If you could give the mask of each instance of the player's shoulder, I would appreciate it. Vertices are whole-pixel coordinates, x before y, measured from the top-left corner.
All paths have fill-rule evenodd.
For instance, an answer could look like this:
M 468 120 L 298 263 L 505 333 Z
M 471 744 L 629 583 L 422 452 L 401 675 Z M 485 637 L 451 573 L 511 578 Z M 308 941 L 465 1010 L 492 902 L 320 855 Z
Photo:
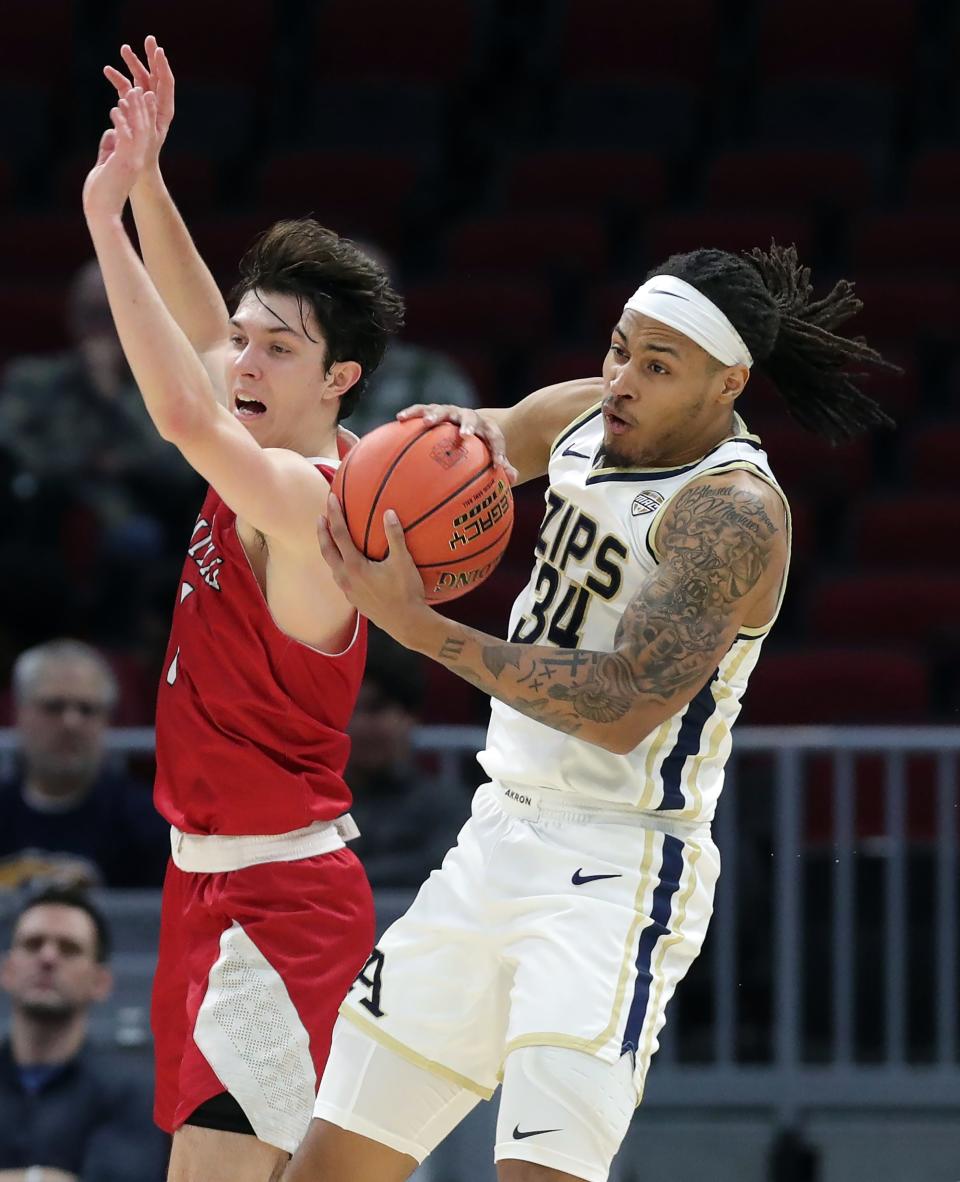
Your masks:
M 724 536 L 729 540 L 732 533 L 749 536 L 755 544 L 765 549 L 776 550 L 787 540 L 789 528 L 788 510 L 784 496 L 772 480 L 750 469 L 735 468 L 698 474 L 681 487 L 664 507 L 663 518 L 657 533 L 658 547 L 662 552 L 669 548 L 669 538 L 680 539 L 679 545 L 688 545 L 682 539 L 698 535 L 702 538 Z

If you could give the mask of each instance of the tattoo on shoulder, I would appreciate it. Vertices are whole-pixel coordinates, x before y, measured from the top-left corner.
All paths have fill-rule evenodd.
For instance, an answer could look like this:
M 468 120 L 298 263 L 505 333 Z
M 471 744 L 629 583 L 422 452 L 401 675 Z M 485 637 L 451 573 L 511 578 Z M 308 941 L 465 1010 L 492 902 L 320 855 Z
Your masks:
M 756 587 L 770 563 L 779 527 L 772 521 L 762 495 L 741 487 L 700 485 L 681 491 L 665 515 L 658 534 L 661 563 L 628 606 L 617 629 L 617 648 L 631 663 L 639 690 L 664 698 L 703 683 L 710 674 L 703 661 L 719 647 L 739 601 Z

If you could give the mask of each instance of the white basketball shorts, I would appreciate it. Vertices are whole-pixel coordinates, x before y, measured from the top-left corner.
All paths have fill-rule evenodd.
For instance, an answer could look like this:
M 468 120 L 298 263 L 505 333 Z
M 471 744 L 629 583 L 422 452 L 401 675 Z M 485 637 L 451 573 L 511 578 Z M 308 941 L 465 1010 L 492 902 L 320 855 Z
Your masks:
M 550 1046 L 582 1051 L 613 1064 L 631 1054 L 638 1102 L 669 999 L 702 946 L 711 913 L 720 860 L 707 825 L 684 825 L 655 817 L 588 809 L 553 814 L 544 801 L 558 796 L 488 784 L 480 788 L 458 842 L 420 890 L 409 911 L 387 930 L 341 1006 L 341 1015 L 393 1050 L 483 1098 L 489 1098 L 501 1080 L 507 1055 L 521 1047 Z

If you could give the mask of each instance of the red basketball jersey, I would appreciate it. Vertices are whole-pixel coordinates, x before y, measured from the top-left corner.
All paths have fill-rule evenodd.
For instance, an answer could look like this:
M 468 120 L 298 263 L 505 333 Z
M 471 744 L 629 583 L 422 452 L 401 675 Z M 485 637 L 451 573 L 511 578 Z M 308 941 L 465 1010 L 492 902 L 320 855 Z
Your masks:
M 236 530 L 236 516 L 211 487 L 193 531 L 181 577 L 157 703 L 155 804 L 161 815 L 184 832 L 207 834 L 276 834 L 337 817 L 347 810 L 352 800 L 343 775 L 350 748 L 346 728 L 358 694 L 366 652 L 366 621 L 360 618 L 349 646 L 339 655 L 324 654 L 289 637 L 274 622 Z M 333 469 L 325 465 L 318 468 L 330 480 Z

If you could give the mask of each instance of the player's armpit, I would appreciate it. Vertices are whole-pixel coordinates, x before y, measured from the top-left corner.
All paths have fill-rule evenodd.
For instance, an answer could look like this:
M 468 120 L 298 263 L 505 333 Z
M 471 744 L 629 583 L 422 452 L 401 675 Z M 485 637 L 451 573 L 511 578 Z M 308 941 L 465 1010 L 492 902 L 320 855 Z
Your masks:
M 547 472 L 551 447 L 559 433 L 579 415 L 603 399 L 603 380 L 597 377 L 564 382 L 535 391 L 510 408 L 482 409 L 479 413 L 493 419 L 503 432 L 508 459 L 518 472 L 517 484 L 540 477 Z

